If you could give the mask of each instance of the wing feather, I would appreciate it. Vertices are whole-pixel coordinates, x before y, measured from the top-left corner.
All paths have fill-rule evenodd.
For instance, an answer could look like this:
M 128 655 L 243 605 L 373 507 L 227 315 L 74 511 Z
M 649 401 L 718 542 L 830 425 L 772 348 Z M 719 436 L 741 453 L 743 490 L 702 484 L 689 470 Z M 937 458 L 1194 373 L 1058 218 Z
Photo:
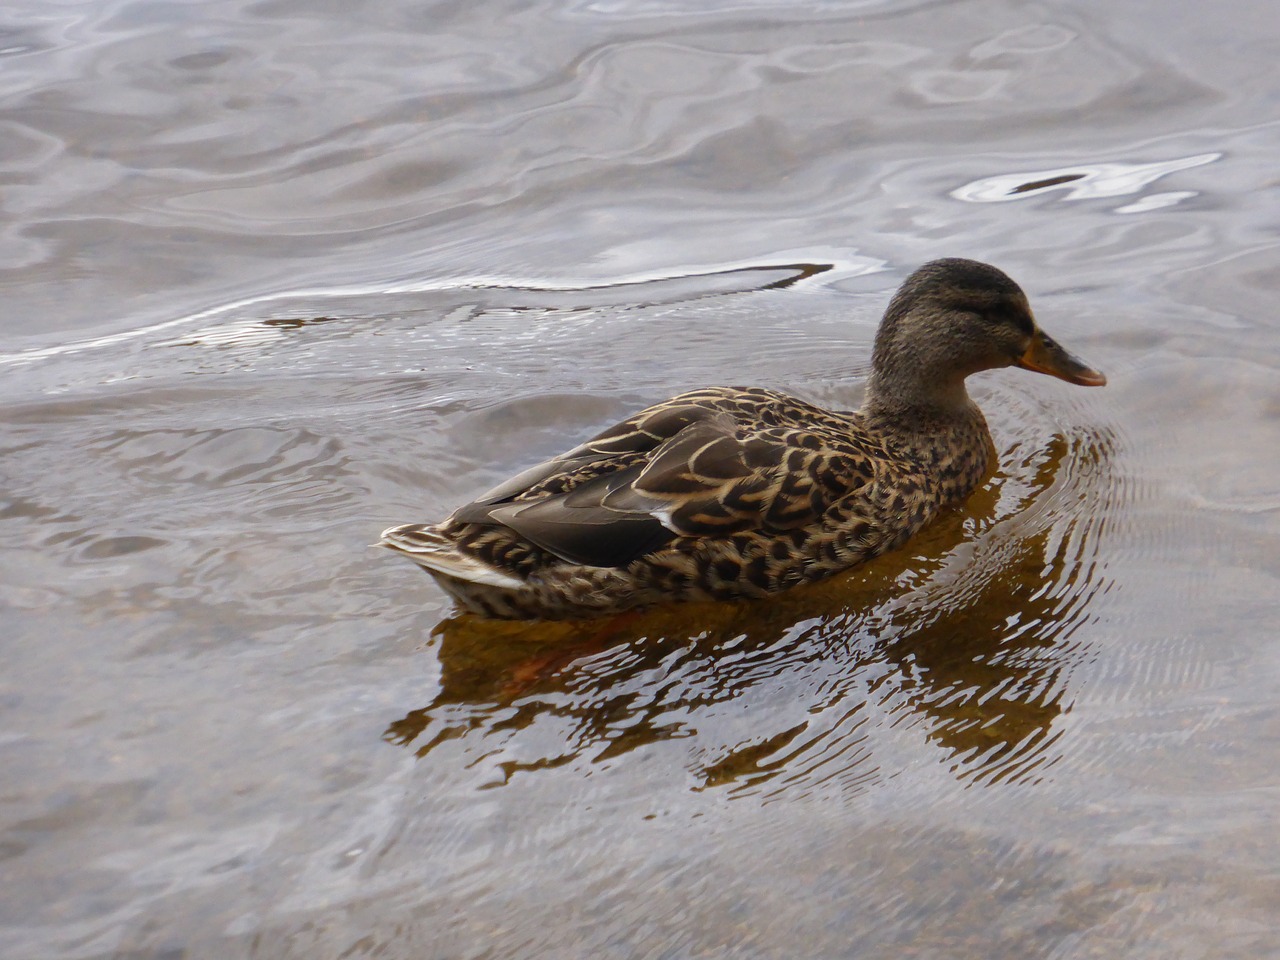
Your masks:
M 740 396 L 702 391 L 642 412 L 561 455 L 520 474 L 453 514 L 454 521 L 502 525 L 565 561 L 598 566 L 622 566 L 678 537 L 721 536 L 748 530 L 780 532 L 816 522 L 833 503 L 872 480 L 871 460 L 855 447 L 799 425 L 785 426 L 786 418 L 742 409 Z

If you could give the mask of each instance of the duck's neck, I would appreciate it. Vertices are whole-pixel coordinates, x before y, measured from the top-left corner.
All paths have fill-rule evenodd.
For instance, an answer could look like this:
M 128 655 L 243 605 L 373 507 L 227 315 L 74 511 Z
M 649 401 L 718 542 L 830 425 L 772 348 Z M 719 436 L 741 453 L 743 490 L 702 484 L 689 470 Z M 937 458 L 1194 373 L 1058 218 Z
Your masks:
M 939 431 L 983 421 L 981 413 L 968 395 L 963 376 L 956 376 L 929 382 L 892 377 L 879 370 L 873 370 L 861 411 L 864 418 L 881 428 L 896 434 L 917 434 L 936 435 Z
M 988 427 L 981 411 L 968 395 L 962 377 L 947 385 L 932 385 L 927 388 L 900 389 L 901 384 L 887 383 L 873 376 L 860 414 L 868 426 L 918 463 L 936 486 L 936 495 L 942 504 L 956 504 L 966 499 L 988 470 L 994 448 Z

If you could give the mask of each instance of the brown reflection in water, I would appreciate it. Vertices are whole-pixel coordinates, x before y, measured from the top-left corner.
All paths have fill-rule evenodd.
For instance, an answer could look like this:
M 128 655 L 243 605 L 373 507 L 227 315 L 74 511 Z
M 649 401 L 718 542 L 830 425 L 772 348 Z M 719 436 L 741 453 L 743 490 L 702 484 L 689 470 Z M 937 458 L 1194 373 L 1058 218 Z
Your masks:
M 1080 491 L 1105 474 L 1106 450 L 1088 441 L 1057 438 L 1022 467 L 1016 484 L 1007 473 L 994 477 L 971 499 L 965 511 L 943 517 L 909 546 L 850 574 L 766 601 L 672 606 L 600 624 L 503 624 L 460 615 L 437 626 L 440 690 L 431 703 L 390 724 L 384 737 L 426 756 L 447 740 L 479 736 L 481 754 L 502 755 L 502 740 L 539 723 L 541 756 L 527 757 L 528 744 L 496 763 L 503 783 L 518 771 L 607 760 L 662 741 L 688 737 L 696 790 L 722 786 L 737 794 L 811 789 L 835 779 L 846 789 L 879 774 L 868 741 L 874 723 L 915 727 L 946 754 L 953 774 L 972 783 L 1031 779 L 1053 761 L 1054 722 L 1068 707 L 1060 674 L 1080 654 L 1068 641 L 1099 585 L 1100 565 L 1092 561 L 1092 524 L 1081 520 L 1091 498 Z M 554 750 L 545 750 L 548 720 L 555 720 Z
M 900 668 L 901 687 L 910 708 L 928 718 L 927 737 L 950 751 L 957 775 L 992 781 L 1022 779 L 1040 765 L 1053 738 L 1051 724 L 1063 711 L 1064 687 L 1058 680 L 1072 623 L 1058 607 L 1058 596 L 1042 588 L 1049 529 L 1018 543 L 1016 552 L 982 583 L 976 595 L 967 599 L 965 606 L 912 624 L 908 632 L 883 648 L 883 656 Z M 1062 566 L 1050 574 L 1075 578 Z

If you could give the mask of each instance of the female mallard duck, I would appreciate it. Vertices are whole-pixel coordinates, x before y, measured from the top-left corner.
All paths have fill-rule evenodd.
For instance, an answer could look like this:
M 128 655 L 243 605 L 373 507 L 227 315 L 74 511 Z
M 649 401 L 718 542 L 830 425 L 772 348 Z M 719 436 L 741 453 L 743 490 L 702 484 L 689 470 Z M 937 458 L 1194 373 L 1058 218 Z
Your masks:
M 891 300 L 877 333 L 864 405 L 858 413 L 833 412 L 767 389 L 716 387 L 686 393 L 642 411 L 560 456 L 519 474 L 437 524 L 408 524 L 387 529 L 380 541 L 426 569 L 463 608 L 490 617 L 520 619 L 582 619 L 662 602 L 761 597 L 830 576 L 901 545 L 945 507 L 963 502 L 985 474 L 992 445 L 985 419 L 965 390 L 965 377 L 983 370 L 1015 365 L 1085 386 L 1102 386 L 1106 377 L 1075 358 L 1037 327 L 1024 292 L 999 269 L 972 260 L 946 259 L 928 263 L 909 276 Z

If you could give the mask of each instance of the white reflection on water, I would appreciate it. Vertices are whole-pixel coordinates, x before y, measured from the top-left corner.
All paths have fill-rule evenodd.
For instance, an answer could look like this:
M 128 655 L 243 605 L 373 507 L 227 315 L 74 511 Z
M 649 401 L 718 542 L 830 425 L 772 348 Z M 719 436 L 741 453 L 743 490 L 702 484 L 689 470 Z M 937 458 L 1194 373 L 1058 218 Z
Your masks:
M 280 338 L 290 328 L 338 319 L 354 305 L 358 312 L 352 316 L 366 318 L 395 314 L 388 306 L 390 298 L 408 298 L 454 291 L 517 292 L 532 296 L 549 295 L 558 309 L 567 297 L 587 295 L 592 307 L 687 299 L 789 285 L 832 270 L 839 278 L 850 278 L 883 270 L 883 262 L 864 257 L 839 256 L 815 259 L 814 254 L 833 252 L 806 250 L 779 253 L 771 264 L 741 262 L 690 267 L 677 275 L 666 273 L 637 274 L 609 281 L 549 282 L 544 279 L 476 276 L 434 281 L 414 281 L 389 285 L 300 290 L 251 297 L 159 323 L 91 339 L 0 355 L 0 367 L 25 364 L 66 354 L 98 350 L 140 340 L 153 341 L 150 346 L 191 345 L 253 347 Z M 158 334 L 195 326 L 193 331 L 168 340 L 155 340 Z M 297 316 L 298 308 L 310 312 L 310 316 Z M 320 317 L 316 311 L 335 314 Z
M 1175 172 L 1205 165 L 1221 158 L 1222 153 L 1207 153 L 1194 156 L 1153 163 L 1101 163 L 986 177 L 955 189 L 951 194 L 956 199 L 978 203 L 992 203 L 1023 199 L 1056 190 L 1065 191 L 1064 200 L 1086 200 L 1120 196 L 1136 193 L 1162 177 Z M 1166 202 L 1140 207 L 1133 203 L 1117 212 L 1135 212 L 1140 209 L 1155 209 L 1198 194 L 1189 191 L 1162 195 Z

